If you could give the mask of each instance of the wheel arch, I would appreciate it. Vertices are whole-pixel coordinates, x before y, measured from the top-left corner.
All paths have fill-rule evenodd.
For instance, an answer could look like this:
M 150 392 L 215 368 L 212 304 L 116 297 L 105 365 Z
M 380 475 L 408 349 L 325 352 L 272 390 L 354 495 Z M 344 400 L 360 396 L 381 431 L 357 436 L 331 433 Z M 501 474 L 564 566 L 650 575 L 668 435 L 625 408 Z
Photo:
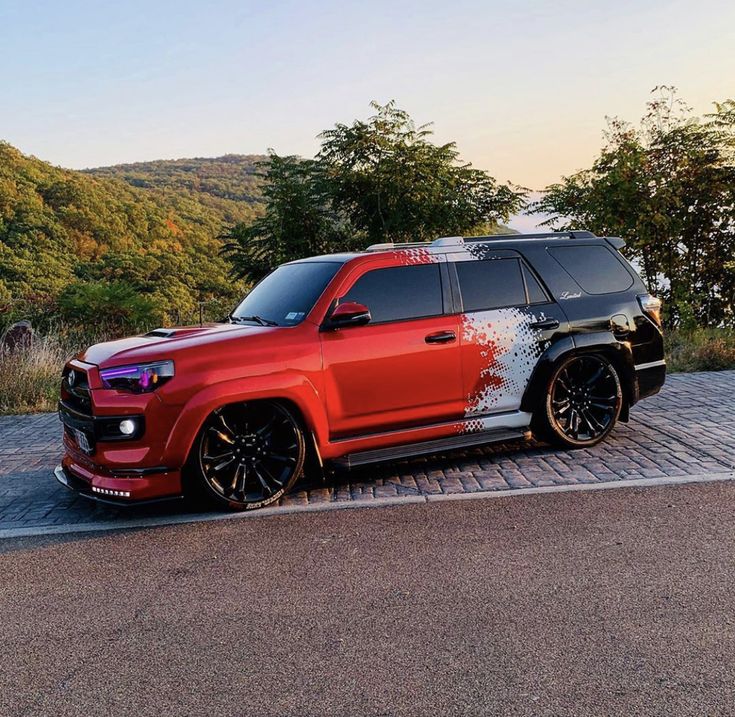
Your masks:
M 307 447 L 320 456 L 319 447 L 321 438 L 328 435 L 327 418 L 323 405 L 315 387 L 302 376 L 294 374 L 291 379 L 267 384 L 245 381 L 229 382 L 206 387 L 193 396 L 182 408 L 178 418 L 169 435 L 165 449 L 167 465 L 185 465 L 205 421 L 215 410 L 233 404 L 256 401 L 272 401 L 280 403 L 291 410 L 303 428 Z
M 573 355 L 600 354 L 608 358 L 618 373 L 623 393 L 623 403 L 619 419 L 624 422 L 628 421 L 629 409 L 637 400 L 637 388 L 634 364 L 630 343 L 619 341 L 611 332 L 595 332 L 566 337 L 547 348 L 540 358 L 532 374 L 521 401 L 520 410 L 533 413 L 544 396 L 549 379 L 557 365 L 563 360 Z

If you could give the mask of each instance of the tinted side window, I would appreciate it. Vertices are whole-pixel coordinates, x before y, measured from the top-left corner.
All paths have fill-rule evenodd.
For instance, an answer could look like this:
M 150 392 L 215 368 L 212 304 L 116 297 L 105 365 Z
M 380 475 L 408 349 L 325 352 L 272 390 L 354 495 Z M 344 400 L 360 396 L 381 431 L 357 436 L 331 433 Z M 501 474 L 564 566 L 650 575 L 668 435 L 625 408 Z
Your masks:
M 370 271 L 356 281 L 343 300 L 355 301 L 366 305 L 370 310 L 372 317 L 372 323 L 401 320 L 439 315 L 443 313 L 442 291 L 439 264 L 428 264 L 403 267 L 394 267 Z
M 530 304 L 545 303 L 549 301 L 548 296 L 533 273 L 523 264 L 522 268 L 526 284 L 528 295 L 528 303 Z
M 469 312 L 511 306 L 522 305 L 526 303 L 525 291 L 519 261 L 514 259 L 497 259 L 491 260 L 457 262 L 456 266 L 464 311 Z
M 576 247 L 558 247 L 547 250 L 588 294 L 602 294 L 623 291 L 631 287 L 633 283 L 633 278 L 614 254 L 604 246 L 586 246 Z

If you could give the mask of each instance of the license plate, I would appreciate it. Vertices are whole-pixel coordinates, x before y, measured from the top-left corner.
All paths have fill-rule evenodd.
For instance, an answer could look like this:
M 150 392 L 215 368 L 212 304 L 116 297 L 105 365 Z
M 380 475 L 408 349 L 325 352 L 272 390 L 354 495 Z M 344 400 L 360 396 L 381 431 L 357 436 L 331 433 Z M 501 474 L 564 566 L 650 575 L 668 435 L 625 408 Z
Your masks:
M 74 436 L 76 441 L 78 445 L 84 452 L 89 453 L 91 452 L 91 448 L 87 436 L 83 432 L 77 429 L 73 429 Z

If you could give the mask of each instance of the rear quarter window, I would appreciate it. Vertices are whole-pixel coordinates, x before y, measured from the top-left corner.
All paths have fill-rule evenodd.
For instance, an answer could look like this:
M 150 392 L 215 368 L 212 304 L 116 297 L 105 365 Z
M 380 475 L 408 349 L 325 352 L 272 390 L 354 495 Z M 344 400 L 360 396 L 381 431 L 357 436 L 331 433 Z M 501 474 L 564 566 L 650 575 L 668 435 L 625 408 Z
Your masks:
M 547 249 L 548 253 L 555 259 L 587 294 L 603 294 L 620 292 L 628 289 L 633 285 L 634 280 L 619 258 L 615 256 L 611 250 L 603 246 L 584 246 L 555 247 Z

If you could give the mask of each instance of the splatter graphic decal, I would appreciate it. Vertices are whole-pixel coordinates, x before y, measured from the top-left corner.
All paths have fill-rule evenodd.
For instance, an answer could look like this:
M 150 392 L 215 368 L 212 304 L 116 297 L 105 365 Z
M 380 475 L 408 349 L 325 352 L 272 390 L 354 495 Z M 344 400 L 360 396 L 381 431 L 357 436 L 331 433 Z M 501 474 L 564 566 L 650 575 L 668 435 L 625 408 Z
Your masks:
M 461 319 L 462 347 L 463 355 L 462 362 L 465 375 L 475 377 L 475 382 L 466 397 L 465 420 L 456 425 L 458 432 L 466 433 L 486 430 L 493 425 L 491 416 L 505 412 L 518 411 L 527 385 L 539 358 L 551 343 L 544 340 L 540 329 L 531 328 L 533 324 L 546 318 L 542 311 L 537 316 L 527 308 L 503 308 L 462 314 Z M 465 244 L 461 242 L 447 251 L 445 247 L 413 247 L 391 253 L 404 266 L 444 262 L 482 261 L 495 259 L 496 249 L 490 244 Z
M 529 326 L 540 319 L 528 311 L 516 308 L 505 308 L 462 315 L 462 333 L 465 355 L 465 368 L 469 375 L 477 376 L 476 385 L 467 397 L 465 416 L 469 418 L 518 409 L 524 391 L 538 359 L 548 344 L 541 340 L 541 331 Z M 483 430 L 482 420 L 468 422 L 465 431 Z
M 431 252 L 426 248 L 413 248 L 397 252 L 393 252 L 393 256 L 406 266 L 427 264 L 434 263 L 438 263 L 443 260 L 443 256 L 439 254 Z

